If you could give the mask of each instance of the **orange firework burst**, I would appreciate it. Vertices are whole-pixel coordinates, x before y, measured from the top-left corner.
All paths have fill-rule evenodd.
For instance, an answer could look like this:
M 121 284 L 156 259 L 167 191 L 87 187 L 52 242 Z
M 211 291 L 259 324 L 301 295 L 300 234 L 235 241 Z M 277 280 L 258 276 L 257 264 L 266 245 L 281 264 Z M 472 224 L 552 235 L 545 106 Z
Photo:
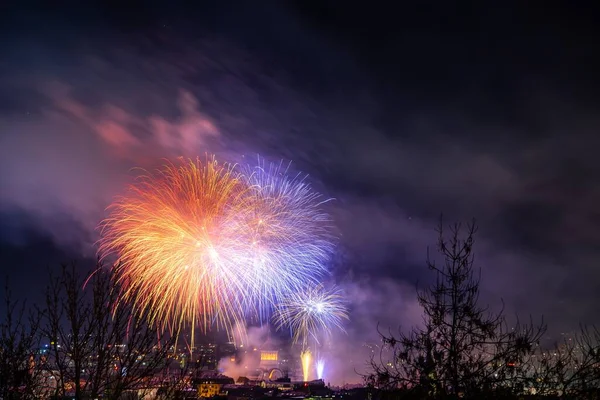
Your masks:
M 230 227 L 228 216 L 235 215 L 235 208 L 239 203 L 236 199 L 241 197 L 247 189 L 231 165 L 219 163 L 213 158 L 203 163 L 199 160 L 188 162 L 179 166 L 169 164 L 161 172 L 142 177 L 139 182 L 131 187 L 128 195 L 119 199 L 110 207 L 111 216 L 103 222 L 100 251 L 104 256 L 115 252 L 119 258 L 115 268 L 118 279 L 124 288 L 120 300 L 131 302 L 139 312 L 147 312 L 151 319 L 164 329 L 169 322 L 177 332 L 186 323 L 190 323 L 193 330 L 197 324 L 205 328 L 213 324 L 229 329 L 241 318 L 239 302 L 239 276 L 232 276 L 237 271 L 224 268 L 225 260 L 236 244 L 226 232 Z

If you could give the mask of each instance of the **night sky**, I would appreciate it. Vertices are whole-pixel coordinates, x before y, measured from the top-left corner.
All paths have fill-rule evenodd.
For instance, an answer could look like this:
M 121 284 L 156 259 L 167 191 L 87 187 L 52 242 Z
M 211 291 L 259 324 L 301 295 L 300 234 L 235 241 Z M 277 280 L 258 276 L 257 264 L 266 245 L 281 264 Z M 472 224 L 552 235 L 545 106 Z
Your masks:
M 240 2 L 210 1 L 195 9 L 151 2 L 130 2 L 131 6 L 74 6 L 62 8 L 3 7 L 0 19 L 0 263 L 20 295 L 37 300 L 46 283 L 47 269 L 63 261 L 94 262 L 97 227 L 105 208 L 135 175 L 134 167 L 156 168 L 162 159 L 215 153 L 233 162 L 259 154 L 270 160 L 292 160 L 292 169 L 308 173 L 315 188 L 336 200 L 328 207 L 339 230 L 339 243 L 331 267 L 334 279 L 346 286 L 355 308 L 349 334 L 353 339 L 375 328 L 376 321 L 395 326 L 420 319 L 414 303 L 414 284 L 430 280 L 425 263 L 427 245 L 435 245 L 437 219 L 442 212 L 447 222 L 478 220 L 476 263 L 482 270 L 482 301 L 497 306 L 503 298 L 508 314 L 543 316 L 555 333 L 600 320 L 600 162 L 600 80 L 599 37 L 592 9 L 555 7 L 553 2 L 534 2 L 514 7 L 508 2 L 420 2 L 420 6 L 385 6 L 385 2 L 279 1 Z

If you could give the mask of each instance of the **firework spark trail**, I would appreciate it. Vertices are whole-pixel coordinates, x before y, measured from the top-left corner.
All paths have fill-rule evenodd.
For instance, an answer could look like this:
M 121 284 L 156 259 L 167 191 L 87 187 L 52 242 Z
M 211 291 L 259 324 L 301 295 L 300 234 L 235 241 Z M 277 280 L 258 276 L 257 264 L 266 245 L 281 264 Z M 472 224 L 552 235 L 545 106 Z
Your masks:
M 330 335 L 333 327 L 343 330 L 342 324 L 344 320 L 349 319 L 346 307 L 343 302 L 343 298 L 339 290 L 334 287 L 327 289 L 321 283 L 304 291 L 291 293 L 289 297 L 283 300 L 276 310 L 275 322 L 278 329 L 288 326 L 292 329 L 294 343 L 302 342 L 302 349 L 307 349 L 310 338 L 319 345 L 319 338 L 320 334 Z
M 157 173 L 146 175 L 131 187 L 127 196 L 120 198 L 109 208 L 110 216 L 102 223 L 102 237 L 99 250 L 102 257 L 115 253 L 119 259 L 114 271 L 122 288 L 120 302 L 131 302 L 137 311 L 148 313 L 151 322 L 178 333 L 183 326 L 199 326 L 205 331 L 211 326 L 228 331 L 249 316 L 255 316 L 274 306 L 277 300 L 295 291 L 303 291 L 307 284 L 318 280 L 326 271 L 324 265 L 332 249 L 329 218 L 320 209 L 319 198 L 301 178 L 288 178 L 279 166 L 246 168 L 246 175 L 231 164 L 219 164 L 213 156 L 204 162 L 199 160 L 183 162 L 179 165 L 169 164 Z
M 312 354 L 311 354 L 310 350 L 304 350 L 301 354 L 301 360 L 303 375 L 303 381 L 306 382 L 309 380 L 311 362 L 312 358 Z
M 323 359 L 318 359 L 316 363 L 317 380 L 318 379 L 324 379 L 324 373 L 325 363 Z

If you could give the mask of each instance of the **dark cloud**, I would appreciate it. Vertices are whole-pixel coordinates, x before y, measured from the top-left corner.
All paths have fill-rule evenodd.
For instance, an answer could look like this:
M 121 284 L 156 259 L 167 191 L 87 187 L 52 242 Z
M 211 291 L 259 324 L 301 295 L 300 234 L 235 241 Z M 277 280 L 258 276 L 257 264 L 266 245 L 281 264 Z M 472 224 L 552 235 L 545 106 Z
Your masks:
M 4 247 L 29 241 L 25 229 L 50 237 L 57 248 L 76 257 L 94 255 L 95 229 L 107 204 L 133 178 L 133 166 L 152 168 L 164 157 L 191 156 L 211 151 L 233 161 L 259 153 L 271 160 L 293 160 L 292 168 L 307 172 L 317 188 L 335 199 L 330 209 L 340 230 L 340 244 L 332 266 L 338 278 L 353 275 L 348 291 L 357 307 L 347 337 L 335 351 L 345 352 L 374 337 L 376 324 L 402 325 L 415 321 L 413 283 L 429 279 L 424 263 L 427 246 L 435 244 L 435 226 L 440 213 L 446 213 L 446 221 L 479 219 L 477 263 L 483 270 L 483 300 L 497 306 L 503 297 L 509 312 L 544 314 L 557 331 L 599 318 L 598 305 L 598 203 L 600 196 L 596 107 L 598 79 L 589 73 L 598 62 L 590 57 L 588 26 L 584 22 L 571 33 L 561 23 L 553 30 L 554 12 L 527 35 L 528 10 L 516 10 L 514 26 L 486 13 L 475 27 L 466 23 L 464 32 L 444 23 L 434 30 L 411 22 L 395 33 L 385 17 L 375 28 L 372 12 L 364 16 L 344 10 L 348 22 L 333 33 L 323 22 L 336 9 L 316 10 L 273 5 L 264 15 L 246 6 L 230 14 L 217 5 L 196 23 L 168 11 L 146 13 L 134 30 L 121 29 L 130 23 L 102 14 L 111 24 L 100 23 L 90 15 L 89 31 L 78 22 L 58 30 L 17 31 L 11 43 L 5 43 L 0 82 L 0 207 Z M 363 36 L 381 45 L 376 46 L 357 39 L 359 21 L 374 29 Z M 44 20 L 47 27 L 60 25 L 65 20 L 55 15 Z M 38 269 L 30 259 L 18 268 Z M 38 242 L 30 240 L 33 253 Z

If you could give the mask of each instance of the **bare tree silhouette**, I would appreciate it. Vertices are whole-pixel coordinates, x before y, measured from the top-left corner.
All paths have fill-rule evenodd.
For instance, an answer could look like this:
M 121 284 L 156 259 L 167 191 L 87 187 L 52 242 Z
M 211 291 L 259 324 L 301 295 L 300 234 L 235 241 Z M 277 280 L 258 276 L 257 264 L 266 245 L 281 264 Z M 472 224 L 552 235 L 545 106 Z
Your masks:
M 47 364 L 57 383 L 54 392 L 54 396 L 63 396 L 67 393 L 73 393 L 76 398 L 107 396 L 115 399 L 128 390 L 139 390 L 151 384 L 154 373 L 168 362 L 174 339 L 160 334 L 149 325 L 145 316 L 135 313 L 126 303 L 116 306 L 119 286 L 114 280 L 112 274 L 99 264 L 86 282 L 74 264 L 63 265 L 61 275 L 52 278 L 46 293 L 46 310 L 41 332 L 51 340 Z
M 401 331 L 397 334 L 381 334 L 383 342 L 382 351 L 378 358 L 371 358 L 372 373 L 366 376 L 367 384 L 382 388 L 401 388 L 417 392 L 424 397 L 473 396 L 492 391 L 510 390 L 514 367 L 520 364 L 524 358 L 531 354 L 546 328 L 543 323 L 539 325 L 515 323 L 509 326 L 504 316 L 503 309 L 495 313 L 479 305 L 479 293 L 480 273 L 474 270 L 474 255 L 473 248 L 476 229 L 474 222 L 467 226 L 465 238 L 461 238 L 461 224 L 455 224 L 450 227 L 450 233 L 447 239 L 440 221 L 437 249 L 444 261 L 439 266 L 427 255 L 427 267 L 435 273 L 436 280 L 432 285 L 418 292 L 418 301 L 423 310 L 423 326 L 411 329 L 408 333 Z

